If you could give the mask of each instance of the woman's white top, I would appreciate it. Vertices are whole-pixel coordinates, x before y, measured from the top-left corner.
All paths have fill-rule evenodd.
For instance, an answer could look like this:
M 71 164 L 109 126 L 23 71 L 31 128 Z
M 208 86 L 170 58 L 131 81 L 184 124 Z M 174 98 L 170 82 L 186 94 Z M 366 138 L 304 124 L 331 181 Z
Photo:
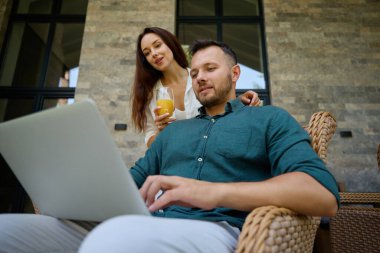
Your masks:
M 202 106 L 197 99 L 194 92 L 192 88 L 192 80 L 189 73 L 190 69 L 188 69 L 188 76 L 184 98 L 185 111 L 178 110 L 176 107 L 173 116 L 178 120 L 189 119 L 198 115 L 198 108 Z M 153 95 L 148 107 L 146 111 L 147 119 L 147 124 L 145 130 L 145 145 L 148 141 L 158 130 L 154 122 L 155 115 L 153 110 L 157 107 L 156 102 L 156 94 L 158 89 L 163 86 L 159 79 L 153 90 Z

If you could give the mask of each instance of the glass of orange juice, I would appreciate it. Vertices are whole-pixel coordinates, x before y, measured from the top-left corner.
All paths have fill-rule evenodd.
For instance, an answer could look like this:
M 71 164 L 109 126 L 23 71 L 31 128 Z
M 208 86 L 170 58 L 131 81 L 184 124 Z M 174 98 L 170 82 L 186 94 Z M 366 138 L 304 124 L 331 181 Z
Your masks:
M 168 87 L 162 87 L 157 90 L 156 99 L 156 104 L 161 107 L 158 111 L 158 115 L 162 115 L 166 113 L 169 113 L 169 117 L 172 116 L 172 115 L 174 111 L 174 97 L 172 89 Z

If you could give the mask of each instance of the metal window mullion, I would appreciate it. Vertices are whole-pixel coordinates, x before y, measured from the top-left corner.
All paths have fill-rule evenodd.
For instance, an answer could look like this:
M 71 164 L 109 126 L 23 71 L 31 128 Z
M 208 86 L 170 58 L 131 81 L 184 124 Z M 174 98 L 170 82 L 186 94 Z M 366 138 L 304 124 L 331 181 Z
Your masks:
M 38 94 L 42 94 L 43 96 L 50 97 L 65 97 L 63 98 L 70 97 L 68 98 L 74 97 L 75 93 L 75 88 L 71 87 L 59 88 L 58 87 L 54 88 L 32 88 L 12 87 L 0 87 L 0 98 L 13 97 L 13 98 L 22 97 L 36 96 Z
M 43 106 L 43 96 L 39 93 L 37 93 L 34 97 L 32 108 L 33 108 L 33 112 L 37 112 L 42 110 Z
M 60 12 L 62 3 L 62 0 L 54 0 L 53 3 L 52 9 L 52 13 L 54 16 L 58 16 Z
M 265 35 L 264 13 L 263 4 L 263 0 L 262 1 L 258 1 L 259 7 L 259 16 L 261 17 L 261 21 L 259 23 L 261 36 L 261 40 L 262 48 L 261 50 L 262 54 L 263 68 L 265 84 L 265 93 L 267 96 L 267 103 L 271 105 L 270 86 L 269 73 L 268 68 L 267 53 L 267 49 Z
M 59 0 L 55 0 L 57 1 L 53 1 L 52 5 L 50 18 L 48 24 L 49 22 L 49 27 L 48 38 L 47 38 L 43 61 L 42 66 L 40 72 L 40 76 L 38 84 L 38 87 L 42 89 L 44 87 L 50 59 L 56 27 L 56 19 L 59 13 L 61 1 Z M 39 100 L 39 106 L 42 102 L 40 100 L 44 99 L 39 96 L 41 95 L 37 95 L 37 100 Z M 39 109 L 38 107 L 37 110 Z
M 55 30 L 56 26 L 56 22 L 54 21 L 52 22 L 50 22 L 49 27 L 48 37 L 46 43 L 45 51 L 44 54 L 44 58 L 40 72 L 40 76 L 39 80 L 38 85 L 39 88 L 43 88 L 44 86 L 45 81 L 49 62 L 53 43 Z
M 69 15 L 71 14 L 65 15 L 55 15 L 47 14 L 49 15 L 41 14 L 35 14 L 31 15 L 25 14 L 14 14 L 13 16 L 12 14 L 10 20 L 14 21 L 23 22 L 37 22 L 42 23 L 51 22 L 53 21 L 65 23 L 66 22 L 84 23 L 85 21 L 85 15 Z

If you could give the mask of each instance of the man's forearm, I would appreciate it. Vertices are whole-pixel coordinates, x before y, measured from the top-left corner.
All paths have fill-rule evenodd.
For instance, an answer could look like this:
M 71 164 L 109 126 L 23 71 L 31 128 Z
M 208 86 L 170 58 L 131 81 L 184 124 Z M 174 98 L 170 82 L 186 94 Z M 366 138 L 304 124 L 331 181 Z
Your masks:
M 217 194 L 218 202 L 218 206 L 228 207 L 239 210 L 250 211 L 259 206 L 274 205 L 288 208 L 292 210 L 306 215 L 321 216 L 334 216 L 338 207 L 336 199 L 334 195 L 312 177 L 302 172 L 294 172 L 281 175 L 262 182 L 225 183 L 218 184 L 215 189 L 220 193 Z

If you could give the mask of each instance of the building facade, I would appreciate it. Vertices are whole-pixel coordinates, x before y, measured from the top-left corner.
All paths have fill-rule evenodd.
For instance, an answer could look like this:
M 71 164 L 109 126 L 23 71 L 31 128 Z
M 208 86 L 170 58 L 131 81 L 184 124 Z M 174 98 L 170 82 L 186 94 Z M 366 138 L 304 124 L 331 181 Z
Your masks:
M 313 112 L 324 110 L 329 111 L 336 117 L 338 128 L 329 147 L 328 158 L 328 166 L 339 182 L 344 182 L 347 191 L 380 191 L 380 172 L 377 166 L 376 153 L 380 138 L 380 2 L 371 0 L 340 0 L 331 2 L 320 0 L 296 1 L 263 0 L 263 5 L 271 98 L 272 104 L 288 110 L 301 124 L 306 124 Z M 124 156 L 127 165 L 131 166 L 146 150 L 142 134 L 136 131 L 131 121 L 130 100 L 131 88 L 134 78 L 136 38 L 145 26 L 159 26 L 176 33 L 176 0 L 151 1 L 147 0 L 89 0 L 88 3 L 79 66 L 79 77 L 75 92 L 75 101 L 91 98 L 96 102 Z M 5 0 L 0 3 L 0 47 L 3 42 L 8 21 L 12 0 Z M 127 131 L 114 131 L 114 125 L 122 123 L 127 125 Z

